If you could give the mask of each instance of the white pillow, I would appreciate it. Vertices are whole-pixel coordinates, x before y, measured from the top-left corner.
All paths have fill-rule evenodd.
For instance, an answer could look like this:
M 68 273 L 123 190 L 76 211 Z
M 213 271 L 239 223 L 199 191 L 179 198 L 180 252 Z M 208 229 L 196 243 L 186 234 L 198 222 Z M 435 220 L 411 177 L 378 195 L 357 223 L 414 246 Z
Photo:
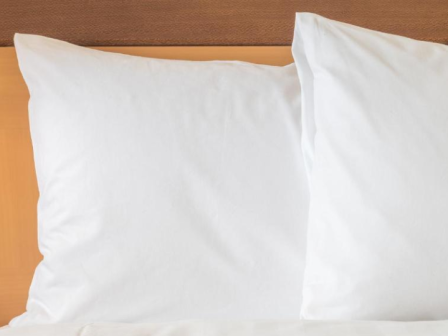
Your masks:
M 311 185 L 311 199 L 302 316 L 307 319 L 371 319 L 406 320 L 448 319 L 448 47 L 367 30 L 309 14 L 298 14 L 293 49 L 302 83 L 304 104 L 304 146 Z
M 16 35 L 15 40 L 20 66 L 30 91 L 30 120 L 39 188 L 39 246 L 44 258 L 35 273 L 25 314 L 13 320 L 10 325 L 64 322 L 114 321 L 127 322 L 160 321 L 186 319 L 240 319 L 295 318 L 300 312 L 308 201 L 308 189 L 301 151 L 300 90 L 295 66 L 278 67 L 236 62 L 199 62 L 158 60 L 97 51 L 38 36 Z

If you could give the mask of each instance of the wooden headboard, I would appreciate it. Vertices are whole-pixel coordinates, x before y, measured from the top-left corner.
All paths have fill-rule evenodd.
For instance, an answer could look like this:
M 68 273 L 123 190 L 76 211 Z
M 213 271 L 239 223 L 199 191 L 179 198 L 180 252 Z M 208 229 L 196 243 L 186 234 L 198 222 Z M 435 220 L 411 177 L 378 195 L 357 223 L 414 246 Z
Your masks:
M 28 92 L 19 71 L 12 42 L 14 32 L 41 34 L 88 46 L 117 46 L 99 48 L 104 50 L 151 57 L 194 60 L 231 59 L 283 66 L 293 61 L 290 52 L 295 11 L 315 12 L 331 18 L 375 29 L 425 40 L 448 43 L 448 0 L 222 0 L 86 0 L 72 1 L 50 0 L 43 1 L 25 0 L 2 0 L 0 16 L 0 54 L 0 326 L 24 311 L 28 290 L 35 267 L 41 258 L 37 248 L 36 204 L 38 196 L 28 124 L 27 110 Z
M 78 44 L 92 46 L 176 46 L 232 45 L 236 46 L 257 45 L 289 45 L 292 39 L 295 11 L 312 12 L 334 19 L 373 29 L 420 39 L 443 43 L 448 43 L 448 1 L 444 0 L 79 0 L 75 1 L 53 0 L 38 1 L 32 0 L 2 0 L 0 15 L 0 46 L 12 46 L 12 35 L 16 32 L 40 34 L 61 39 Z

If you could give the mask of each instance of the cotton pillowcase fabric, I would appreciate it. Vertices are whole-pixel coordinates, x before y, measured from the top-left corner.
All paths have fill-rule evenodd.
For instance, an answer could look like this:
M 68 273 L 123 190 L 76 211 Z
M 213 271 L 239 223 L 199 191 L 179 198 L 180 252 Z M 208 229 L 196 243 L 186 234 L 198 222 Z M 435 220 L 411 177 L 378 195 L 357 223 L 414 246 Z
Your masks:
M 295 66 L 277 67 L 238 62 L 197 62 L 158 60 L 97 51 L 38 36 L 16 34 L 15 41 L 20 67 L 30 91 L 30 122 L 40 196 L 38 208 L 39 230 L 39 246 L 44 258 L 36 270 L 30 291 L 26 313 L 10 322 L 12 326 L 66 322 L 152 322 L 188 319 L 291 319 L 300 314 L 308 203 L 308 190 L 301 150 L 300 88 Z
M 326 19 L 316 15 L 303 13 L 297 15 L 293 50 L 303 90 L 304 148 L 306 163 L 310 176 L 311 194 L 302 317 L 308 319 L 424 320 L 448 319 L 448 47 L 372 31 Z

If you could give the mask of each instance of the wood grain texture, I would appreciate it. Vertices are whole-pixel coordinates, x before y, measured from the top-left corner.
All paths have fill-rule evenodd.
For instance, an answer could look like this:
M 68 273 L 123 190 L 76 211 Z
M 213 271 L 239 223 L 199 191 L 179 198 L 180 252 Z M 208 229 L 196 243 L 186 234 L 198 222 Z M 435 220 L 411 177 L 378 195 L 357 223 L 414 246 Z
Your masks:
M 0 326 L 7 324 L 11 318 L 24 312 L 28 291 L 34 270 L 41 258 L 37 245 L 37 215 L 36 210 L 38 195 L 37 185 L 34 168 L 32 148 L 29 129 L 27 107 L 29 96 L 28 91 L 19 70 L 14 48 L 0 48 Z M 224 59 L 229 60 L 237 60 L 274 65 L 285 65 L 293 62 L 290 47 L 109 47 L 96 48 L 98 49 L 140 56 L 173 59 L 202 60 Z
M 448 43 L 448 0 L 248 0 L 80 0 L 76 1 L 58 0 L 37 1 L 33 0 L 0 0 L 0 46 L 11 46 L 14 32 L 39 34 L 65 40 L 82 45 L 147 45 L 288 45 L 292 42 L 294 19 L 294 13 L 299 11 L 314 12 L 338 20 L 369 28 L 419 39 L 444 43 Z

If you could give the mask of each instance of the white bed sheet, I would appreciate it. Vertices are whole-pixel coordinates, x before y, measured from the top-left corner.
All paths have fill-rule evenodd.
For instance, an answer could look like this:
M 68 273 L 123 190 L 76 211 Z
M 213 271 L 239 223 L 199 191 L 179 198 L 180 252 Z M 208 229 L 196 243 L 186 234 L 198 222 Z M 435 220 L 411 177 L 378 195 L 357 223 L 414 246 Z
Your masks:
M 212 322 L 189 321 L 185 322 L 149 324 L 122 324 L 98 323 L 85 325 L 79 324 L 61 324 L 19 327 L 14 328 L 6 327 L 0 330 L 0 336 L 136 336 L 353 336 L 431 336 L 448 335 L 448 321 L 414 322 L 368 322 L 364 321 L 354 322 L 331 322 L 305 321 L 300 321 Z

